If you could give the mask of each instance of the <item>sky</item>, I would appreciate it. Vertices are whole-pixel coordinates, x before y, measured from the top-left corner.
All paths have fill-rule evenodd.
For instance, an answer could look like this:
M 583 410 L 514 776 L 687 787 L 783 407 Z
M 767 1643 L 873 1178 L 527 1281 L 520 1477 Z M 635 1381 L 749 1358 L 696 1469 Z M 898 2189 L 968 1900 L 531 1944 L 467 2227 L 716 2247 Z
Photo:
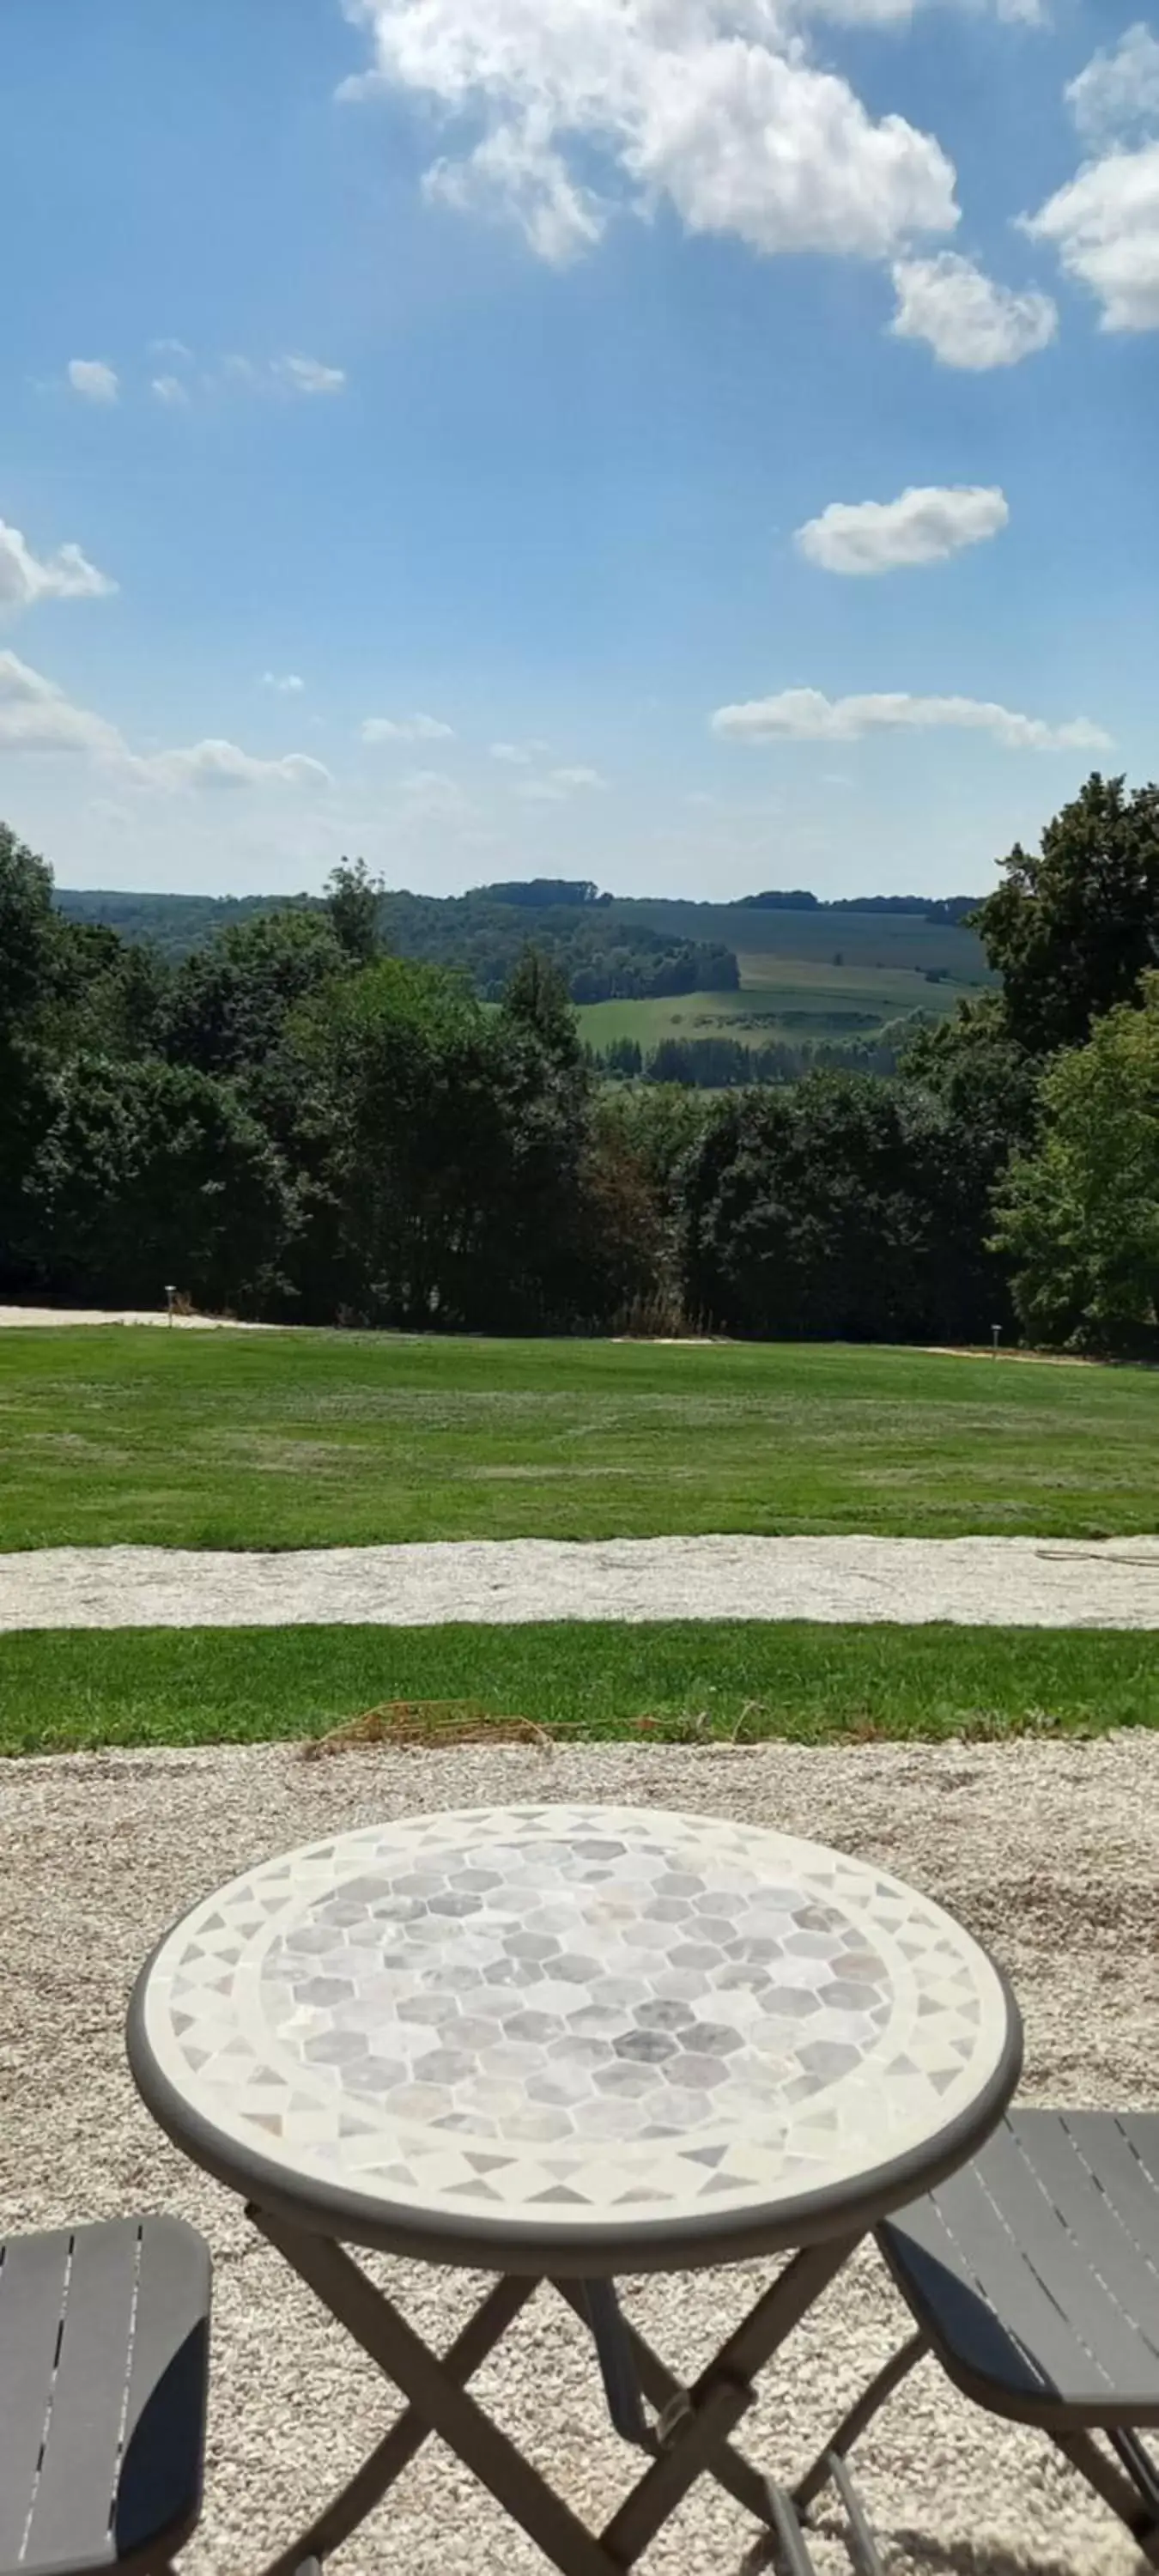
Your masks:
M 1159 656 L 1159 28 L 1104 0 L 205 0 L 0 0 L 6 215 L 0 305 L 0 814 L 74 886 L 243 893 L 319 887 L 339 855 L 362 855 L 388 885 L 441 894 L 503 876 L 582 875 L 616 891 L 717 899 L 793 884 L 824 894 L 983 891 L 1015 838 L 1030 842 L 1091 769 L 1153 775 Z

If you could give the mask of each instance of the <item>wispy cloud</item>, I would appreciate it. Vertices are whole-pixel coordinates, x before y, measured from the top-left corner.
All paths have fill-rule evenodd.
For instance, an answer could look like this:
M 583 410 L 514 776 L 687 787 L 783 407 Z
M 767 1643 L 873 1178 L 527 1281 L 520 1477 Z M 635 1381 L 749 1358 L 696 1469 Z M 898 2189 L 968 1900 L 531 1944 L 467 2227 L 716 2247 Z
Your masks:
M 246 789 L 266 786 L 302 790 L 325 788 L 332 783 L 324 764 L 295 752 L 275 759 L 252 755 L 229 740 L 213 738 L 147 756 L 134 752 L 120 728 L 90 709 L 74 703 L 60 687 L 9 651 L 0 652 L 0 749 L 14 755 L 78 757 L 116 775 L 127 785 L 175 792 L 223 788 Z
M 411 715 L 398 718 L 369 717 L 363 721 L 360 730 L 361 741 L 371 746 L 387 743 L 407 743 L 454 739 L 454 729 L 447 723 L 425 712 L 419 711 Z
M 21 531 L 0 519 L 0 616 L 6 611 L 17 614 L 45 600 L 73 600 L 109 597 L 115 593 L 118 584 L 94 565 L 75 543 L 66 543 L 49 556 L 36 557 Z

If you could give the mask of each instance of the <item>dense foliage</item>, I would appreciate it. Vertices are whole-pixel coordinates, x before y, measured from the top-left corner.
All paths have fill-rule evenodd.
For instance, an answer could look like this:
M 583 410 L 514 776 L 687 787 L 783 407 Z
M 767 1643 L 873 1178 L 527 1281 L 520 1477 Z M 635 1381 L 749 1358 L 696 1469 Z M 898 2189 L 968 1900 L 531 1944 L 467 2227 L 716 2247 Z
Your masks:
M 664 1042 L 644 1064 L 627 1040 L 600 1065 L 581 1047 L 571 1001 L 588 976 L 634 991 L 684 988 L 647 979 L 736 975 L 733 953 L 620 914 L 584 883 L 540 881 L 530 908 L 516 887 L 496 886 L 446 904 L 384 894 L 360 865 L 339 865 L 321 903 L 231 908 L 224 928 L 178 961 L 57 908 L 48 866 L 0 826 L 0 1295 L 158 1305 L 168 1286 L 203 1304 L 276 1318 L 527 1331 L 702 1322 L 742 1335 L 960 1342 L 985 1337 L 994 1322 L 1073 1347 L 1152 1351 L 1159 1338 L 1159 790 L 1095 776 L 1046 828 L 1038 856 L 1011 851 L 999 890 L 978 908 L 980 936 L 1002 983 L 940 1022 L 924 1013 L 825 1051 L 774 1044 L 754 1057 L 727 1038 Z M 449 943 L 446 963 L 412 953 L 435 936 Z

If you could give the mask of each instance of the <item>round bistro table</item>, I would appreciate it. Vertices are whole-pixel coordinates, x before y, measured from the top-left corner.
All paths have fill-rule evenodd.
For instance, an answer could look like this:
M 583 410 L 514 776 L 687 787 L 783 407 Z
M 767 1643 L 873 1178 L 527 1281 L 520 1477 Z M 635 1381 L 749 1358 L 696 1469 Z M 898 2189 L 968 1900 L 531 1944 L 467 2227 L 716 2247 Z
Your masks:
M 165 1936 L 137 1980 L 129 2015 L 129 2061 L 147 2106 L 181 2149 L 246 2198 L 255 2223 L 410 2401 L 365 2464 L 268 2571 L 283 2576 L 324 2559 L 365 2517 L 430 2431 L 445 2438 L 566 2576 L 616 2576 L 638 2557 L 705 2469 L 808 2559 L 786 2499 L 728 2442 L 763 2367 L 878 2219 L 964 2162 L 1000 2119 L 1021 2069 L 1020 2019 L 1008 1986 L 986 1953 L 933 1901 L 864 1861 L 754 1825 L 656 1810 L 539 1805 L 429 1814 L 349 1832 L 259 1864 L 188 1912 Z M 613 2422 L 650 2463 L 602 2533 L 584 2525 L 475 2403 L 466 2383 L 545 2279 L 591 2327 Z M 792 2251 L 792 2258 L 689 2388 L 621 2315 L 614 2277 Z M 436 2358 L 346 2248 L 356 2244 L 501 2276 L 448 2353 Z

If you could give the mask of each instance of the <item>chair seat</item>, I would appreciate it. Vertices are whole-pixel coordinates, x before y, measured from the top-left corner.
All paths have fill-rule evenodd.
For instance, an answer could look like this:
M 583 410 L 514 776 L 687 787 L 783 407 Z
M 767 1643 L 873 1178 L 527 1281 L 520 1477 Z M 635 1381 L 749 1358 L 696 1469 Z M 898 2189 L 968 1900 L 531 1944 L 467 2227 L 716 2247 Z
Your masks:
M 14 2237 L 0 2247 L 0 2576 L 89 2576 L 89 2570 L 152 2570 L 180 2546 L 197 2521 L 202 2495 L 211 2262 L 202 2240 L 189 2226 L 168 2217 L 144 2217 Z
M 900 2287 L 947 2373 L 967 2396 L 995 2412 L 1052 2430 L 1159 2425 L 1159 2115 L 1026 2111 L 1008 2118 L 972 2163 L 878 2228 L 878 2241 Z

